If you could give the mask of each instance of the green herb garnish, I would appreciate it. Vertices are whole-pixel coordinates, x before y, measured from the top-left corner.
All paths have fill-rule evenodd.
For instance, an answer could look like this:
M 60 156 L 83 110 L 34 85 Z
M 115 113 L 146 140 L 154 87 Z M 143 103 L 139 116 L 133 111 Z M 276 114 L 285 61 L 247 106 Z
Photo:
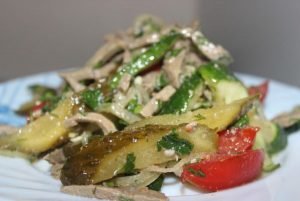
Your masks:
M 159 152 L 160 150 L 161 152 L 162 148 L 167 149 L 171 149 L 175 150 L 176 153 L 180 155 L 185 155 L 190 154 L 193 148 L 193 144 L 186 140 L 178 137 L 178 132 L 177 134 L 175 130 L 172 130 L 171 133 L 163 137 L 162 138 L 161 140 L 157 142 L 157 148 Z
M 90 108 L 94 110 L 103 102 L 103 96 L 101 91 L 97 89 L 90 89 L 83 91 L 81 95 L 81 99 L 83 103 L 84 103 Z
M 188 167 L 188 171 L 192 174 L 199 177 L 205 177 L 206 175 L 203 171 L 199 169 L 200 170 L 196 170 L 190 167 L 189 169 Z
M 140 103 L 139 105 L 138 98 L 136 95 L 135 98 L 134 98 L 129 101 L 127 106 L 126 109 L 131 112 L 135 114 L 137 114 L 141 111 L 142 107 L 142 106 Z
M 244 116 L 240 117 L 240 119 L 239 119 L 234 123 L 233 127 L 241 128 L 249 124 L 249 117 L 246 115 L 242 115 Z
M 160 191 L 164 180 L 164 176 L 161 174 L 157 179 L 150 184 L 148 186 L 149 189 L 157 191 Z
M 134 173 L 135 163 L 136 158 L 134 154 L 133 153 L 129 153 L 128 155 L 127 153 L 126 161 L 125 166 L 124 164 L 123 170 L 125 174 L 130 174 Z

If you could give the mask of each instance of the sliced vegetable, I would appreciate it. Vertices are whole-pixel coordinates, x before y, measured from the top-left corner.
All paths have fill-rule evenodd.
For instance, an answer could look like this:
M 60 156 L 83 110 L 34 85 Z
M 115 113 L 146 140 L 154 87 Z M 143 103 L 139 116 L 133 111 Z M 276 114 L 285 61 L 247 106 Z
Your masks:
M 36 155 L 48 150 L 57 146 L 63 142 L 67 139 L 68 129 L 64 125 L 65 119 L 72 115 L 73 105 L 71 98 L 65 98 L 58 104 L 57 108 L 50 113 L 46 113 L 45 115 L 30 123 L 23 128 L 19 130 L 16 134 L 1 136 L 0 139 L 0 149 L 16 150 L 22 152 Z
M 153 184 L 153 188 L 158 188 L 160 179 L 161 178 L 160 173 L 145 171 L 141 171 L 141 172 L 135 175 L 128 176 L 124 176 L 116 177 L 112 179 L 105 182 L 103 183 L 107 186 L 112 187 L 144 187 L 148 186 L 148 187 Z
M 61 179 L 64 185 L 77 184 L 93 184 L 110 179 L 118 174 L 125 173 L 123 168 L 126 163 L 127 155 L 131 153 L 135 155 L 135 169 L 142 169 L 155 164 L 161 164 L 176 159 L 178 156 L 166 154 L 162 151 L 157 151 L 157 142 L 170 133 L 175 126 L 146 126 L 146 127 L 121 131 L 107 135 L 102 138 L 93 138 L 88 144 L 81 148 L 79 147 L 77 151 L 72 151 L 73 154 L 69 156 L 62 170 Z M 175 128 L 179 138 L 189 141 L 193 146 L 192 153 L 207 152 L 211 152 L 216 151 L 217 136 L 215 132 L 202 126 L 198 126 L 191 132 L 187 132 L 184 125 Z
M 159 113 L 162 114 L 178 114 L 186 112 L 189 107 L 191 100 L 195 94 L 195 90 L 201 90 L 204 88 L 203 81 L 198 71 L 196 71 L 192 76 L 185 78 L 185 79 L 181 86 L 176 91 L 171 98 L 167 102 L 163 103 L 161 110 Z M 199 89 L 199 85 L 201 88 Z
M 185 123 L 197 122 L 200 124 L 207 126 L 212 129 L 216 129 L 218 131 L 224 130 L 230 125 L 246 113 L 250 108 L 253 102 L 257 98 L 253 97 L 247 97 L 249 98 L 242 99 L 234 102 L 230 104 L 220 104 L 208 109 L 199 109 L 192 112 L 188 112 L 180 115 L 175 115 L 173 114 L 150 117 L 132 124 L 127 127 L 126 129 L 141 127 L 148 125 L 177 125 Z
M 210 159 L 201 161 L 197 163 L 193 163 L 185 166 L 182 173 L 181 177 L 183 181 L 190 183 L 200 189 L 210 191 L 215 191 L 233 187 L 238 186 L 251 181 L 258 177 L 261 174 L 264 157 L 264 152 L 260 150 L 249 150 L 240 154 L 228 155 L 218 155 Z
M 125 64 L 118 69 L 117 71 L 110 80 L 109 83 L 111 89 L 115 89 L 118 85 L 121 79 L 124 75 L 124 74 L 128 74 L 133 76 L 136 75 L 159 61 L 174 44 L 179 38 L 180 36 L 181 35 L 175 32 L 171 32 L 171 33 L 163 37 L 159 42 L 154 44 L 145 52 L 135 58 L 129 63 Z
M 287 144 L 287 136 L 284 131 L 280 126 L 276 124 L 272 124 L 272 138 L 270 138 L 271 142 L 270 140 L 269 145 L 267 151 L 271 154 L 277 153 L 281 151 L 286 148 Z
M 234 123 L 233 127 L 242 128 L 248 125 L 249 123 L 249 119 L 248 115 L 243 115 L 238 121 Z
M 95 110 L 103 101 L 103 96 L 100 90 L 96 89 L 86 89 L 88 90 L 84 90 L 81 94 L 81 98 L 82 102 L 86 104 L 87 106 L 93 110 Z
M 201 66 L 200 71 L 201 75 L 204 79 L 213 92 L 215 102 L 220 103 L 227 103 L 227 104 L 239 99 L 244 98 L 248 96 L 248 94 L 247 90 L 239 80 L 230 72 L 226 69 L 226 67 L 219 64 L 213 63 L 209 63 Z
M 253 143 L 254 145 L 255 136 L 259 129 L 258 128 L 250 127 L 247 127 L 243 128 L 233 128 L 219 132 L 219 141 L 218 152 L 221 153 L 230 154 L 235 153 L 239 153 L 252 149 Z
M 252 118 L 250 123 L 252 126 L 256 126 L 260 128 L 260 130 L 257 135 L 262 135 L 264 139 L 265 143 L 265 149 L 269 154 L 273 154 L 278 152 L 284 149 L 287 145 L 287 136 L 282 128 L 276 124 L 264 119 L 258 119 Z
M 264 101 L 267 95 L 269 86 L 269 81 L 267 81 L 269 80 L 265 81 L 259 85 L 255 86 L 252 86 L 248 88 L 248 91 L 249 95 L 254 95 L 259 94 L 259 98 L 261 102 L 265 102 Z

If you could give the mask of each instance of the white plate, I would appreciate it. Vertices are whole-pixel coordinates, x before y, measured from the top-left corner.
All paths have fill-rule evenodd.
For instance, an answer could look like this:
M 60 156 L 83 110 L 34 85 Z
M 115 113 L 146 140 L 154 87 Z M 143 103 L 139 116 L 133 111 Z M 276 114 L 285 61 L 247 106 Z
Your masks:
M 300 139 L 300 132 L 290 136 L 288 148 L 275 158 L 281 163 L 281 168 L 251 183 L 231 189 L 213 193 L 204 193 L 182 184 L 173 178 L 168 178 L 162 190 L 165 194 L 169 196 L 171 201 L 190 201 L 194 200 L 203 201 L 230 201 L 234 200 L 253 201 L 265 201 L 300 200 L 300 191 L 297 184 L 300 180 L 299 168 L 300 170 L 300 160 L 298 156 L 300 149 L 299 143 Z M 0 157 L 0 200 L 77 200 L 95 200 L 86 198 L 76 197 L 61 193 L 59 191 L 61 185 L 59 181 L 52 178 L 49 174 L 50 165 L 45 161 L 41 161 L 32 165 L 22 159 L 14 158 Z M 8 82 L 0 84 L 0 106 L 8 106 L 13 109 L 17 109 L 20 104 L 30 99 L 30 95 L 27 86 L 37 83 L 55 87 L 59 85 L 61 82 L 56 73 L 47 73 L 18 79 Z M 290 110 L 296 105 L 300 105 L 300 89 L 280 83 L 275 81 L 271 81 L 269 94 L 266 100 L 266 104 L 265 111 L 268 119 L 281 112 Z M 247 85 L 259 83 L 265 79 L 247 75 L 239 74 L 239 76 Z M 9 116 L 5 119 L 13 121 L 9 123 L 16 123 L 14 117 Z

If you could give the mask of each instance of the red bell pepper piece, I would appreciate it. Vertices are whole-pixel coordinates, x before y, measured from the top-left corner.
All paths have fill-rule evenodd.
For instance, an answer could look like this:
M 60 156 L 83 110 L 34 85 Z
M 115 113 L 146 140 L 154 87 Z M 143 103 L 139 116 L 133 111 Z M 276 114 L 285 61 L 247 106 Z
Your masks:
M 193 163 L 185 166 L 181 175 L 181 179 L 185 182 L 190 183 L 200 189 L 210 191 L 215 191 L 233 187 L 238 186 L 251 181 L 258 177 L 261 173 L 264 157 L 264 152 L 261 150 L 249 150 L 245 152 L 240 154 L 227 155 L 229 154 L 218 154 L 211 159 L 201 161 L 197 163 Z
M 263 103 L 267 95 L 269 86 L 269 81 L 267 80 L 265 81 L 259 85 L 256 86 L 252 86 L 248 88 L 248 91 L 249 95 L 254 95 L 259 94 L 259 98 L 260 102 L 262 102 Z

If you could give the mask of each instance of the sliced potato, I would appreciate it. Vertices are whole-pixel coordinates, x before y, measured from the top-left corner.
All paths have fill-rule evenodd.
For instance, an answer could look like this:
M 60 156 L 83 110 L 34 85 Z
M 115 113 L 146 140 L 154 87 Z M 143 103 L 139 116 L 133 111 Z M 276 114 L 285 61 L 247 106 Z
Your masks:
M 127 127 L 127 129 L 142 127 L 146 125 L 178 125 L 184 123 L 189 123 L 195 121 L 212 129 L 216 129 L 218 131 L 222 130 L 226 128 L 240 117 L 246 113 L 252 104 L 256 97 L 250 97 L 242 99 L 232 102 L 234 103 L 227 104 L 217 105 L 209 109 L 200 109 L 180 115 L 174 115 L 172 114 L 168 115 L 154 116 L 132 124 Z
M 16 150 L 25 153 L 32 154 L 36 155 L 40 153 L 48 150 L 54 147 L 64 141 L 68 130 L 64 126 L 64 120 L 72 114 L 73 104 L 71 98 L 64 98 L 59 104 L 56 109 L 51 112 L 46 114 L 22 128 L 15 134 L 5 135 L 0 137 L 0 149 L 11 150 Z
M 179 138 L 183 138 L 193 144 L 193 148 L 191 153 L 212 152 L 216 150 L 217 139 L 217 134 L 213 131 L 203 126 L 198 126 L 192 132 L 187 132 L 184 125 L 180 126 L 181 127 L 150 125 L 145 127 L 121 131 L 113 133 L 102 138 L 95 138 L 88 144 L 80 148 L 75 154 L 73 153 L 67 160 L 62 170 L 61 180 L 64 185 L 79 184 L 95 184 L 109 179 L 124 172 L 123 168 L 126 163 L 126 158 L 128 154 L 134 154 L 135 158 L 135 169 L 143 169 L 151 165 L 164 163 L 168 161 L 175 160 L 178 156 L 174 154 L 165 154 L 164 150 L 158 151 L 157 142 L 167 135 L 175 128 Z

